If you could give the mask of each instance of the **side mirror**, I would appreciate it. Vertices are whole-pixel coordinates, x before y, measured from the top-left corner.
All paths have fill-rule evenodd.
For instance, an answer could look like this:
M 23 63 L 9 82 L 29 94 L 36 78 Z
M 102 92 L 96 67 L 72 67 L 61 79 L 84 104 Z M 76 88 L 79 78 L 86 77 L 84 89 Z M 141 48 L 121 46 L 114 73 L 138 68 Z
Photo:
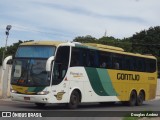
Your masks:
M 8 65 L 12 65 L 13 63 L 13 59 L 11 59 L 7 61 L 7 63 Z
M 10 56 L 11 59 L 8 60 L 6 64 L 11 65 L 13 64 L 13 60 L 15 57 L 13 54 L 11 58 Z
M 54 62 L 54 56 L 52 56 L 49 58 L 48 59 L 46 63 L 46 71 L 49 72 L 51 71 L 51 64 L 53 60 Z
M 6 69 L 6 65 L 7 65 L 9 61 L 12 61 L 12 56 L 9 56 L 5 58 L 3 62 L 3 69 Z

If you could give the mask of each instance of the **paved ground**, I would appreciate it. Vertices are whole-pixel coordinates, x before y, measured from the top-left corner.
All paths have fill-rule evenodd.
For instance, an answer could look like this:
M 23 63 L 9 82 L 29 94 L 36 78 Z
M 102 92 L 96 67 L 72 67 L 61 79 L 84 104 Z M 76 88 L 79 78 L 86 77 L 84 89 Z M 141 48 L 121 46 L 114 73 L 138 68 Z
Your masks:
M 135 107 L 124 106 L 123 104 L 119 103 L 108 105 L 102 106 L 101 107 L 99 103 L 89 103 L 81 104 L 78 109 L 75 110 L 82 111 L 142 111 L 147 110 L 160 111 L 160 96 L 157 96 L 155 100 L 144 102 L 145 103 L 141 106 L 133 106 Z M 26 111 L 41 110 L 45 111 L 46 110 L 59 111 L 68 110 L 64 105 L 50 104 L 47 105 L 44 109 L 42 108 L 37 108 L 33 103 L 29 103 L 23 102 L 12 101 L 9 99 L 0 99 L 0 111 L 8 110 L 21 111 Z
M 156 111 L 160 111 L 160 97 L 157 97 L 155 100 L 151 101 L 143 102 L 145 103 L 141 106 L 135 106 L 133 107 L 125 106 L 119 103 L 117 103 L 114 105 L 112 105 L 100 106 L 99 103 L 83 104 L 80 105 L 78 109 L 74 110 L 70 110 L 68 109 L 63 105 L 59 105 L 55 104 L 51 105 L 48 105 L 44 108 L 37 108 L 34 104 L 30 103 L 18 102 L 12 101 L 9 99 L 1 99 L 0 102 L 0 111 L 46 111 L 54 113 L 59 112 L 60 114 L 64 111 L 74 111 L 72 112 L 79 111 L 84 112 L 86 111 L 91 112 L 95 111 L 99 111 L 99 113 L 98 112 L 94 114 L 99 114 L 101 112 L 106 112 L 106 114 L 110 114 L 112 116 L 116 116 L 119 112 L 124 111 L 131 111 L 129 112 L 136 111 Z M 89 116 L 91 117 L 69 117 L 65 118 L 65 120 L 108 120 L 106 119 L 115 120 L 122 120 L 123 117 L 95 117 Z M 64 118 L 64 117 L 56 117 L 52 118 L 38 118 L 37 120 L 41 120 L 45 119 L 50 120 L 50 119 L 55 120 L 60 120 L 64 119 Z M 160 120 L 160 118 L 156 118 L 156 120 Z M 143 120 L 147 119 L 148 118 L 143 118 Z M 153 119 L 148 119 L 150 120 L 154 119 L 152 118 Z M 114 112 L 109 112 L 112 111 Z M 36 120 L 35 118 L 33 119 Z

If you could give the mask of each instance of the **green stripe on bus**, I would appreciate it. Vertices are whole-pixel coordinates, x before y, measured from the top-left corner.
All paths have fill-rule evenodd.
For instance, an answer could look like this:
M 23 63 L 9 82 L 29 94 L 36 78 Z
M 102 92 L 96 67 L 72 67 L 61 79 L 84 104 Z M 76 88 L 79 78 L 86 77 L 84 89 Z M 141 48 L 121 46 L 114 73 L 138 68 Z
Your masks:
M 97 68 L 97 71 L 101 82 L 104 89 L 109 96 L 116 96 L 117 94 L 113 87 L 110 77 L 107 71 L 107 69 Z
M 45 87 L 29 87 L 28 90 L 28 92 L 38 92 L 42 91 Z
M 101 96 L 117 96 L 117 94 L 113 87 L 111 80 L 108 73 L 106 69 L 98 68 L 93 68 L 85 67 L 85 69 L 87 73 L 88 77 L 92 87 L 96 94 L 100 95 Z
M 105 90 L 103 86 L 102 87 L 102 83 L 100 79 L 97 71 L 96 68 L 93 68 L 85 67 L 85 69 L 87 73 L 88 77 L 92 87 L 96 94 L 100 95 L 101 96 L 108 96 L 108 95 Z
M 37 88 L 33 91 L 35 92 L 39 92 L 45 89 L 45 87 L 35 87 Z
M 28 90 L 28 92 L 35 92 L 33 91 L 37 88 L 35 87 L 29 87 Z

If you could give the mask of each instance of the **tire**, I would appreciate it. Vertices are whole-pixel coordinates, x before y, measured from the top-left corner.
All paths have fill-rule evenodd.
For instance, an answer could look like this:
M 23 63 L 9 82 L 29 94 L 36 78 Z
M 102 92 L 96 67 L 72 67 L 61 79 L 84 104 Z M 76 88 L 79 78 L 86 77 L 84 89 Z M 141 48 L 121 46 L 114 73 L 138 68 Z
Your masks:
M 136 105 L 139 106 L 141 106 L 143 104 L 144 98 L 145 100 L 144 94 L 141 90 L 139 94 L 137 97 L 137 101 Z
M 35 103 L 35 104 L 37 107 L 42 108 L 46 106 L 46 104 L 44 103 Z
M 135 91 L 132 91 L 130 95 L 130 100 L 129 98 L 128 105 L 131 106 L 135 106 L 137 101 L 137 95 Z
M 77 108 L 80 102 L 80 95 L 77 91 L 73 91 L 70 97 L 70 102 L 68 104 L 68 108 L 73 109 Z

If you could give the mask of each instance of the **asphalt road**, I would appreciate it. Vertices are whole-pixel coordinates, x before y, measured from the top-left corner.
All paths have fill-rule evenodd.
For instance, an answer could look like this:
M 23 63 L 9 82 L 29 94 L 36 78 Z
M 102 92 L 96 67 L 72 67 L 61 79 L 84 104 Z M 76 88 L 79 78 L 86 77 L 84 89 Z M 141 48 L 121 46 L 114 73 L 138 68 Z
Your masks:
M 71 111 L 144 111 L 149 110 L 156 111 L 160 111 L 160 99 L 154 99 L 156 100 L 149 101 L 145 101 L 142 106 L 133 106 L 135 107 L 126 106 L 120 103 L 104 105 L 103 106 L 98 103 L 84 103 L 78 106 L 80 107 Z M 0 111 L 65 111 L 70 111 L 70 109 L 69 109 L 62 104 L 61 105 L 55 104 L 49 104 L 45 107 L 44 108 L 40 108 L 36 107 L 37 106 L 32 103 L 28 103 L 24 102 L 11 101 L 10 99 L 0 99 Z
M 74 112 L 78 111 L 83 112 L 90 112 L 94 114 L 99 114 L 101 112 L 105 112 L 111 115 L 109 116 L 107 116 L 107 118 L 111 116 L 109 119 L 114 120 L 120 120 L 123 118 L 121 117 L 117 117 L 116 114 L 122 111 L 128 111 L 132 112 L 139 111 L 145 112 L 143 111 L 150 111 L 154 112 L 160 111 L 160 99 L 158 99 L 150 101 L 144 102 L 145 103 L 141 106 L 133 106 L 135 107 L 126 106 L 122 105 L 124 104 L 118 103 L 111 105 L 107 105 L 103 106 L 98 103 L 81 104 L 78 109 L 72 110 L 68 109 L 63 105 L 52 104 L 48 104 L 45 108 L 39 108 L 35 106 L 35 105 L 31 103 L 19 102 L 12 101 L 8 99 L 6 100 L 0 100 L 0 111 L 29 111 L 27 112 L 32 111 L 40 112 L 42 111 L 47 112 L 51 112 L 54 114 L 60 113 L 64 111 Z M 97 118 L 95 117 L 89 116 L 85 119 L 86 118 L 82 116 L 80 117 L 69 117 L 72 119 L 67 118 L 69 120 L 89 120 L 91 119 L 94 120 Z M 60 117 L 55 117 L 56 119 L 54 120 L 60 120 Z M 106 120 L 106 118 L 101 117 L 101 120 Z M 95 113 L 93 112 L 98 111 L 99 113 Z M 48 118 L 48 120 L 50 119 L 52 118 Z M 112 116 L 116 116 L 114 117 L 112 117 Z M 40 120 L 42 119 L 37 119 Z M 33 119 L 35 120 L 35 118 Z M 97 119 L 99 120 L 99 118 Z M 65 119 L 66 120 L 66 117 Z

